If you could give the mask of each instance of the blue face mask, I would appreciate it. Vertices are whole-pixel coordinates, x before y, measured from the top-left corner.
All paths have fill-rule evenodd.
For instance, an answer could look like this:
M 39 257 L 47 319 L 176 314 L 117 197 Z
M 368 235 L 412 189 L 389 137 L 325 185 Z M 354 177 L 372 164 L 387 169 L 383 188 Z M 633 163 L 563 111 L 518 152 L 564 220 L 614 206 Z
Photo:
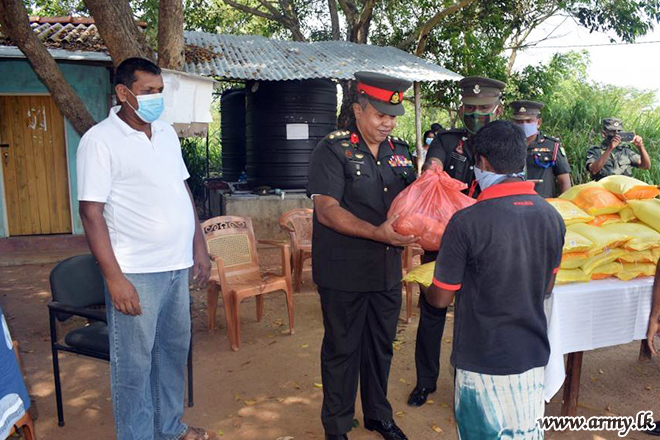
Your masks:
M 525 134 L 526 137 L 529 138 L 537 134 L 538 132 L 538 123 L 534 122 L 530 122 L 532 123 L 526 123 L 520 124 L 520 126 L 523 130 Z
M 144 95 L 135 95 L 129 88 L 129 92 L 138 100 L 138 108 L 136 109 L 132 107 L 128 101 L 125 102 L 133 109 L 138 117 L 146 123 L 152 123 L 160 117 L 164 109 L 164 101 L 163 94 L 159 93 Z
M 504 180 L 508 178 L 515 177 L 522 179 L 524 179 L 525 172 L 518 173 L 502 174 L 498 174 L 493 172 L 481 170 L 479 167 L 475 166 L 474 169 L 476 179 L 482 191 L 486 190 L 489 187 L 500 183 Z
M 425 140 L 425 144 L 429 146 L 430 146 L 433 141 L 433 138 L 426 138 Z

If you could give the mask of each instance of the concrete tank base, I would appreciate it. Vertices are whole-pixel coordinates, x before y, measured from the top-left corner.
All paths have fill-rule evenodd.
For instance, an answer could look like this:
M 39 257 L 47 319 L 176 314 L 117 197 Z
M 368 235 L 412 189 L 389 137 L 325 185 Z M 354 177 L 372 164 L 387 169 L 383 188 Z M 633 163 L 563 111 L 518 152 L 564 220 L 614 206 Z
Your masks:
M 254 195 L 234 195 L 217 191 L 211 191 L 210 197 L 211 205 L 211 216 L 230 215 L 235 216 L 248 217 L 252 219 L 256 239 L 288 240 L 288 236 L 282 232 L 279 226 L 279 219 L 282 214 L 290 210 L 298 208 L 313 208 L 312 201 L 302 192 L 286 192 L 283 198 L 277 195 L 258 196 Z

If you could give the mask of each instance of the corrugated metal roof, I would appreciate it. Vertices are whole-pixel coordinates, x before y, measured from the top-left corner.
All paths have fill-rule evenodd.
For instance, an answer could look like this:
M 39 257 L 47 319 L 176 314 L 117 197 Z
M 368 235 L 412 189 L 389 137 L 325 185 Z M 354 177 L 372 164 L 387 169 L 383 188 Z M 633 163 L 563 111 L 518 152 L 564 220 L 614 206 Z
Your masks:
M 113 63 L 111 58 L 106 52 L 80 51 L 76 51 L 57 49 L 48 49 L 48 51 L 54 59 L 59 60 L 96 62 Z M 12 46 L 4 46 L 0 45 L 0 58 L 13 58 L 24 59 L 25 56 L 18 47 Z
M 321 78 L 352 79 L 355 72 L 363 70 L 376 71 L 414 81 L 461 80 L 461 76 L 440 66 L 393 47 L 384 47 L 338 41 L 317 42 L 312 43 L 281 41 L 258 36 L 219 35 L 201 32 L 183 32 L 188 49 L 198 48 L 199 55 L 188 59 L 184 69 L 188 72 L 203 75 L 220 77 L 226 79 L 276 81 Z

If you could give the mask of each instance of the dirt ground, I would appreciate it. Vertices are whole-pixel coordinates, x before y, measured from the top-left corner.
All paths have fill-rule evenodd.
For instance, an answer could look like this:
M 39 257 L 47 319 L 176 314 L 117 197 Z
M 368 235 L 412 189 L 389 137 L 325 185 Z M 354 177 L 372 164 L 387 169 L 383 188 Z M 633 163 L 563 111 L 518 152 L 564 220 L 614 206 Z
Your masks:
M 288 335 L 285 303 L 282 293 L 267 295 L 264 319 L 256 323 L 253 299 L 243 302 L 242 327 L 243 348 L 238 352 L 231 352 L 226 335 L 223 310 L 218 310 L 219 329 L 210 334 L 206 328 L 206 292 L 194 291 L 194 350 L 195 406 L 184 411 L 186 423 L 216 430 L 227 440 L 281 440 L 324 439 L 319 415 L 322 398 L 319 355 L 323 331 L 318 297 L 307 270 L 302 291 L 295 295 L 296 334 Z M 14 338 L 19 341 L 31 394 L 35 397 L 38 410 L 37 435 L 40 440 L 80 439 L 109 440 L 114 438 L 107 363 L 73 355 L 61 354 L 61 365 L 66 426 L 59 428 L 57 424 L 46 304 L 50 299 L 48 276 L 53 264 L 0 267 L 0 300 Z M 634 415 L 641 410 L 652 410 L 660 417 L 660 364 L 657 359 L 650 363 L 640 364 L 637 360 L 639 341 L 629 344 L 585 353 L 581 383 L 579 415 Z M 452 409 L 453 373 L 449 364 L 453 317 L 449 316 L 443 343 L 441 374 L 438 390 L 423 408 L 410 408 L 405 401 L 415 382 L 414 344 L 418 318 L 414 317 L 411 324 L 400 323 L 390 379 L 389 393 L 397 422 L 411 440 L 457 439 Z M 618 438 L 614 432 L 548 433 L 545 438 L 591 440 Z M 349 434 L 352 440 L 378 440 L 380 436 L 358 427 Z M 546 415 L 560 415 L 561 391 L 546 408 Z M 628 439 L 652 439 L 643 433 L 632 433 Z M 358 401 L 356 417 L 362 424 L 361 408 Z M 271 254 L 265 260 L 274 261 Z

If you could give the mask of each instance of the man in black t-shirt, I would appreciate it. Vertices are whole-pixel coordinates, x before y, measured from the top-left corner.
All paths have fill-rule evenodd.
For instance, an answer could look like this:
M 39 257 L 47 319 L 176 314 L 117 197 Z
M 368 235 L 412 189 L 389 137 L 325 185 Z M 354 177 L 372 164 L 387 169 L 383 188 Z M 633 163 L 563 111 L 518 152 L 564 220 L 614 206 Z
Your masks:
M 450 362 L 456 368 L 455 391 L 455 412 L 458 431 L 462 440 L 496 440 L 504 432 L 525 433 L 524 438 L 543 438 L 536 421 L 544 412 L 543 390 L 544 372 L 550 353 L 543 299 L 551 293 L 560 263 L 565 231 L 564 222 L 554 208 L 535 192 L 533 183 L 522 181 L 520 174 L 524 169 L 527 146 L 523 129 L 508 121 L 496 121 L 481 129 L 474 138 L 476 160 L 475 173 L 482 191 L 475 205 L 457 212 L 448 223 L 436 264 L 433 284 L 427 293 L 427 301 L 434 307 L 446 307 L 456 298 L 453 349 Z

